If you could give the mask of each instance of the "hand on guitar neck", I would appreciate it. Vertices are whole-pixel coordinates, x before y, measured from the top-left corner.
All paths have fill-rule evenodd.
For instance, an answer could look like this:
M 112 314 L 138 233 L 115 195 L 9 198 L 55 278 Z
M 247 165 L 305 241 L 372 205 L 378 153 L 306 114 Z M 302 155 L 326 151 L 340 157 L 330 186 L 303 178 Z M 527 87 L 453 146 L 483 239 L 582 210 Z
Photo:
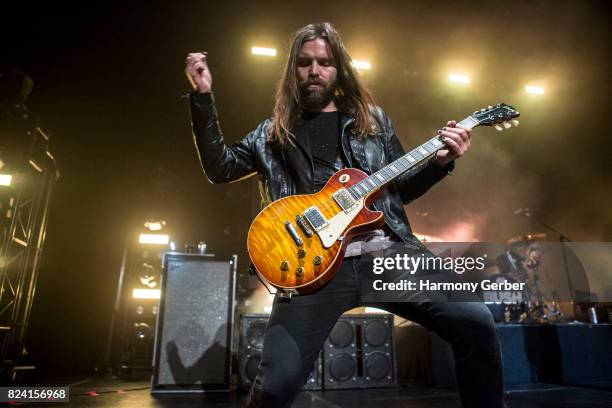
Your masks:
M 438 150 L 436 156 L 437 163 L 442 167 L 464 155 L 470 147 L 471 143 L 471 135 L 472 129 L 462 125 L 453 120 L 447 122 L 447 126 L 438 131 L 439 136 L 440 135 L 447 146 L 447 148 Z

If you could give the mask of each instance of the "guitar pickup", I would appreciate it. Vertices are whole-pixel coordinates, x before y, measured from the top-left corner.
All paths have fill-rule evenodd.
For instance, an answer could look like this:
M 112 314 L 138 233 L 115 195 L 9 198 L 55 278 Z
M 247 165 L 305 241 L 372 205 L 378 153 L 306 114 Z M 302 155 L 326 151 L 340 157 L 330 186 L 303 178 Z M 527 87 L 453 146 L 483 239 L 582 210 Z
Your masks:
M 309 238 L 313 236 L 313 232 L 307 224 L 307 223 L 304 217 L 300 215 L 296 215 L 296 222 L 306 236 L 307 237 Z
M 320 230 L 328 225 L 329 225 L 327 221 L 324 216 L 318 208 L 313 206 L 304 211 L 304 216 L 316 232 Z
M 294 241 L 297 246 L 301 246 L 303 245 L 303 241 L 299 235 L 297 231 L 293 225 L 290 221 L 286 221 L 285 223 L 285 227 L 291 237 Z
M 343 188 L 336 191 L 332 196 L 337 203 L 342 209 L 346 213 L 350 212 L 358 203 L 356 201 L 349 191 Z

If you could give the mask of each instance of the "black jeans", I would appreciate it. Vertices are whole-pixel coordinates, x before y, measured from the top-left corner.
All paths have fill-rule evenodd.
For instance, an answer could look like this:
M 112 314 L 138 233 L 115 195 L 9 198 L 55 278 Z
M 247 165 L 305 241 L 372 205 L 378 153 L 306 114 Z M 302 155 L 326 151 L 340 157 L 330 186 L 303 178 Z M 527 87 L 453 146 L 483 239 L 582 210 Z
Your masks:
M 438 334 L 452 346 L 454 352 L 457 382 L 463 408 L 503 408 L 503 374 L 499 342 L 491 313 L 482 302 L 431 302 L 426 299 L 414 302 L 396 302 L 364 304 L 360 301 L 360 277 L 357 266 L 358 258 L 351 258 L 344 261 L 333 279 L 323 288 L 312 294 L 285 299 L 276 296 L 265 337 L 260 367 L 248 398 L 248 407 L 289 407 L 303 385 L 324 342 L 342 313 L 357 306 L 375 306 L 415 322 Z

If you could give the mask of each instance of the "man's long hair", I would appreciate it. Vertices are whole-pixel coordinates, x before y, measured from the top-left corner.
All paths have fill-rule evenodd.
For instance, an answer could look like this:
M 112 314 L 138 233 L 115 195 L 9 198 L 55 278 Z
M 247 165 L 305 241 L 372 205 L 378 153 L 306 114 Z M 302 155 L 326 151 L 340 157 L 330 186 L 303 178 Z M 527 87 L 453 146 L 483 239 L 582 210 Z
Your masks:
M 300 120 L 303 112 L 297 75 L 297 62 L 300 50 L 304 42 L 320 38 L 326 40 L 331 49 L 337 70 L 337 77 L 336 102 L 342 113 L 355 119 L 354 129 L 358 135 L 364 136 L 370 134 L 376 124 L 372 110 L 374 106 L 374 101 L 371 94 L 362 83 L 354 67 L 340 36 L 332 24 L 326 23 L 311 24 L 299 29 L 295 34 L 283 75 L 278 84 L 273 112 L 272 125 L 268 130 L 269 141 L 278 141 L 283 144 L 294 136 L 291 131 Z

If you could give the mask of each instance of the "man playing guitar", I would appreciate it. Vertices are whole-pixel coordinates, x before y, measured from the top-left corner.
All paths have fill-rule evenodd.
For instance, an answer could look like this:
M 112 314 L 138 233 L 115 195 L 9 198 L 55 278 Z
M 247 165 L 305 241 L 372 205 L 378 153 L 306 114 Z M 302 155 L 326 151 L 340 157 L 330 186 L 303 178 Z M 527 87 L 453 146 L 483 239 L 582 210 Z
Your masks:
M 272 118 L 265 120 L 243 139 L 231 146 L 225 144 L 220 128 L 212 92 L 212 79 L 205 52 L 189 53 L 186 62 L 186 74 L 194 89 L 190 96 L 193 131 L 198 154 L 207 177 L 214 183 L 230 182 L 258 173 L 263 196 L 269 202 L 297 194 L 309 194 L 320 190 L 334 173 L 343 168 L 357 168 L 368 174 L 402 156 L 404 152 L 390 120 L 361 82 L 339 35 L 330 23 L 308 25 L 297 31 L 277 92 Z M 361 256 L 358 242 L 346 247 L 346 257 L 331 280 L 327 284 L 311 293 L 290 297 L 276 296 L 265 336 L 261 363 L 248 399 L 248 407 L 285 407 L 291 404 L 309 373 L 325 339 L 342 313 L 363 304 L 360 299 L 360 279 L 357 263 Z M 453 347 L 459 393 L 464 407 L 503 407 L 503 385 L 500 349 L 492 316 L 484 304 L 477 302 L 434 302 L 425 297 L 417 302 L 378 302 L 375 306 L 416 322 L 440 335 Z M 383 246 L 398 243 L 417 249 L 423 247 L 412 233 L 403 206 L 419 197 L 454 169 L 454 162 L 470 148 L 471 129 L 450 120 L 438 133 L 446 146 L 421 166 L 405 173 L 386 187 L 374 204 L 384 215 L 385 226 L 361 239 L 378 241 Z

